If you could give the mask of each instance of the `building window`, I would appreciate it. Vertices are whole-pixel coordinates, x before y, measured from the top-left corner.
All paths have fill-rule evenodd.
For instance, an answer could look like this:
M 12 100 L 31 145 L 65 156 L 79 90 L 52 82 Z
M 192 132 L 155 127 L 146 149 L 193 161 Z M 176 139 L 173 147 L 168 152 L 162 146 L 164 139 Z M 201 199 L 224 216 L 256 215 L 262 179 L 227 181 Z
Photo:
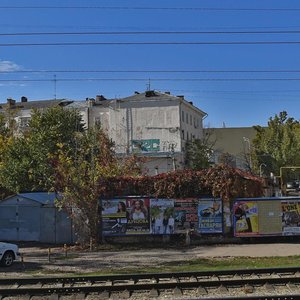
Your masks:
M 190 115 L 190 125 L 192 125 L 192 115 Z
M 24 128 L 25 127 L 29 127 L 29 125 L 30 117 L 21 117 L 20 120 L 20 127 Z
M 187 142 L 189 139 L 189 133 L 187 131 Z
M 182 130 L 182 137 L 183 141 L 185 138 L 184 134 L 184 130 Z
M 101 125 L 101 120 L 100 116 L 96 117 L 95 118 L 95 125 Z
M 182 122 L 184 122 L 184 111 L 182 111 Z
M 188 117 L 188 113 L 186 113 L 186 123 L 188 123 L 189 118 Z

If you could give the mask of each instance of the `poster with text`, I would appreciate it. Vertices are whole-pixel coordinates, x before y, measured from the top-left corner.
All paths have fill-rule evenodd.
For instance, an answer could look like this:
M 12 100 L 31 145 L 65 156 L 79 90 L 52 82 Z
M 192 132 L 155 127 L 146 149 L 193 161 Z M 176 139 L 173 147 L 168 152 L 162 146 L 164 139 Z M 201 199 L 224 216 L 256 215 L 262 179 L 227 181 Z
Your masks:
M 282 211 L 282 235 L 286 236 L 287 235 L 300 235 L 300 205 L 299 201 L 295 200 L 289 200 L 285 201 L 281 201 Z
M 127 220 L 126 233 L 127 235 L 134 234 L 149 234 L 150 232 L 150 199 L 148 198 L 126 198 L 127 216 Z
M 198 205 L 198 231 L 201 233 L 222 233 L 223 231 L 223 222 L 222 203 L 221 199 L 200 199 Z
M 125 235 L 127 227 L 128 215 L 126 204 L 126 198 L 122 199 L 118 199 L 102 200 L 102 219 L 103 231 L 103 235 L 107 236 L 120 235 Z
M 175 202 L 175 233 L 181 233 L 186 230 L 191 229 L 197 230 L 198 222 L 198 214 L 197 210 L 198 204 L 198 199 L 196 198 L 187 198 L 183 199 L 176 199 Z
M 170 199 L 150 199 L 150 205 L 151 227 L 151 233 L 154 234 L 173 234 L 174 232 L 175 227 L 174 200 Z
M 234 224 L 234 228 L 235 236 L 245 236 L 258 235 L 258 209 L 257 202 L 252 201 L 239 201 L 235 203 L 233 211 Z

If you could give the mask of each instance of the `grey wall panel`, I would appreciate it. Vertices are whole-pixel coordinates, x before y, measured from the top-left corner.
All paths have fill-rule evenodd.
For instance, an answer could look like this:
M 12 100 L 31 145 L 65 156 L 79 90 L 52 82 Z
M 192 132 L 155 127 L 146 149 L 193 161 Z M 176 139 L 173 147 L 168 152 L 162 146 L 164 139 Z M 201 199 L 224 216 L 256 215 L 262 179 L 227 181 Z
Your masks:
M 0 207 L 0 240 L 3 241 L 14 241 L 18 240 L 18 223 L 17 221 L 16 206 L 2 205 Z
M 57 209 L 56 218 L 56 243 L 73 243 L 72 228 L 72 221 L 64 211 L 58 211 Z
M 19 224 L 19 235 L 18 240 L 23 241 L 39 241 L 40 239 L 40 207 L 31 206 L 18 206 Z
M 0 240 L 7 241 L 35 241 L 47 243 L 54 243 L 61 244 L 74 242 L 74 233 L 72 229 L 72 221 L 64 211 L 60 211 L 51 205 L 47 206 L 44 206 L 35 201 L 31 201 L 26 199 L 23 202 L 22 198 L 13 197 L 0 203 Z
M 40 240 L 41 242 L 50 243 L 56 243 L 56 238 L 55 219 L 56 209 L 53 207 L 42 207 L 41 210 L 41 223 Z

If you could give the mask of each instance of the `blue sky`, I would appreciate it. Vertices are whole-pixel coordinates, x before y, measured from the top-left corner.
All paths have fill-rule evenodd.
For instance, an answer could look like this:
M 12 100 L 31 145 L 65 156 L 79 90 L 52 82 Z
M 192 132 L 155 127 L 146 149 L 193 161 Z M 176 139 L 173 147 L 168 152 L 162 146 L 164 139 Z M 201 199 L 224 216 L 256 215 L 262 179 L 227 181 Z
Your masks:
M 231 127 L 259 125 L 266 125 L 268 118 L 284 110 L 296 119 L 300 119 L 299 101 L 300 97 L 300 80 L 256 80 L 261 79 L 300 79 L 300 72 L 276 73 L 251 72 L 247 73 L 222 73 L 214 71 L 300 71 L 300 44 L 193 45 L 92 45 L 68 46 L 64 45 L 52 46 L 4 46 L 3 44 L 16 44 L 86 42 L 170 42 L 289 41 L 300 41 L 300 20 L 300 5 L 299 1 L 255 0 L 250 1 L 228 0 L 158 0 L 113 0 L 105 1 L 97 0 L 47 1 L 28 0 L 24 1 L 2 0 L 0 6 L 0 101 L 5 102 L 8 97 L 18 99 L 23 95 L 33 100 L 57 98 L 65 98 L 80 100 L 101 94 L 109 98 L 130 96 L 135 91 L 144 91 L 150 77 L 151 88 L 162 91 L 169 91 L 175 95 L 183 95 L 208 114 L 204 124 L 211 127 Z M 294 31 L 294 33 L 234 34 L 226 34 L 108 35 L 77 35 L 3 36 L 4 33 L 100 32 L 146 31 Z M 12 72 L 34 70 L 59 71 L 145 71 L 141 73 L 81 73 L 66 73 L 56 72 L 36 73 Z M 16 7 L 43 6 L 78 6 L 91 7 L 78 9 L 4 8 L 4 6 Z M 181 71 L 213 71 L 209 73 L 202 72 L 194 73 L 155 73 L 148 70 Z M 299 10 L 226 10 L 243 8 L 268 9 L 286 8 Z M 161 9 L 146 10 L 129 8 L 140 8 L 186 8 L 177 10 Z M 221 8 L 225 10 L 199 10 L 199 8 Z M 98 7 L 119 7 L 119 9 L 102 9 Z M 80 79 L 77 81 L 62 81 L 65 79 Z M 124 79 L 122 81 L 106 79 Z M 57 80 L 55 86 L 54 75 Z

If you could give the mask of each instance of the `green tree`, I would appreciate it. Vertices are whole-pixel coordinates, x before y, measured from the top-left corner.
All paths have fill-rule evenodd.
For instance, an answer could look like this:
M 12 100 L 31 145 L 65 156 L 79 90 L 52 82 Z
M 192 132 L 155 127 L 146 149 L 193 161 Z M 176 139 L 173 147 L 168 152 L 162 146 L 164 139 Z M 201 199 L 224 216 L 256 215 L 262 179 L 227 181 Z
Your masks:
M 213 152 L 213 147 L 215 143 L 211 139 L 211 133 L 210 131 L 206 131 L 206 133 L 203 138 L 190 141 L 186 143 L 186 165 L 190 168 L 194 170 L 198 170 L 206 168 L 210 166 L 210 160 L 212 156 Z
M 287 112 L 283 111 L 268 120 L 268 127 L 255 126 L 256 134 L 252 144 L 253 145 L 252 154 L 253 161 L 256 171 L 259 172 L 259 168 L 262 164 L 266 165 L 264 167 L 268 172 L 272 172 L 276 174 L 279 174 L 280 167 L 289 166 L 300 165 L 300 158 L 299 154 L 300 150 L 300 125 L 298 121 L 288 116 Z
M 105 186 L 104 181 L 117 176 L 138 175 L 141 169 L 139 165 L 139 161 L 134 157 L 119 159 L 115 154 L 113 149 L 114 145 L 105 133 L 101 128 L 96 127 L 88 130 L 76 136 L 76 150 L 75 155 L 63 146 L 62 144 L 58 155 L 53 161 L 56 172 L 55 175 L 56 180 L 54 186 L 55 190 L 64 196 L 58 201 L 59 205 L 69 210 L 75 222 L 80 240 L 84 242 L 86 237 L 92 238 L 95 243 L 99 242 L 101 237 L 101 209 L 99 201 L 101 195 L 104 195 Z
M 63 144 L 66 149 L 71 153 L 75 153 L 75 133 L 83 131 L 83 125 L 79 113 L 74 110 L 67 110 L 60 107 L 54 107 L 43 111 L 34 111 L 31 119 L 29 123 L 29 127 L 23 135 L 16 135 L 10 136 L 5 144 L 0 145 L 0 178 L 3 185 L 11 190 L 15 192 L 26 191 L 32 191 L 49 190 L 52 185 L 51 181 L 53 178 L 54 170 L 51 164 L 51 159 L 57 154 L 59 149 L 58 145 Z

